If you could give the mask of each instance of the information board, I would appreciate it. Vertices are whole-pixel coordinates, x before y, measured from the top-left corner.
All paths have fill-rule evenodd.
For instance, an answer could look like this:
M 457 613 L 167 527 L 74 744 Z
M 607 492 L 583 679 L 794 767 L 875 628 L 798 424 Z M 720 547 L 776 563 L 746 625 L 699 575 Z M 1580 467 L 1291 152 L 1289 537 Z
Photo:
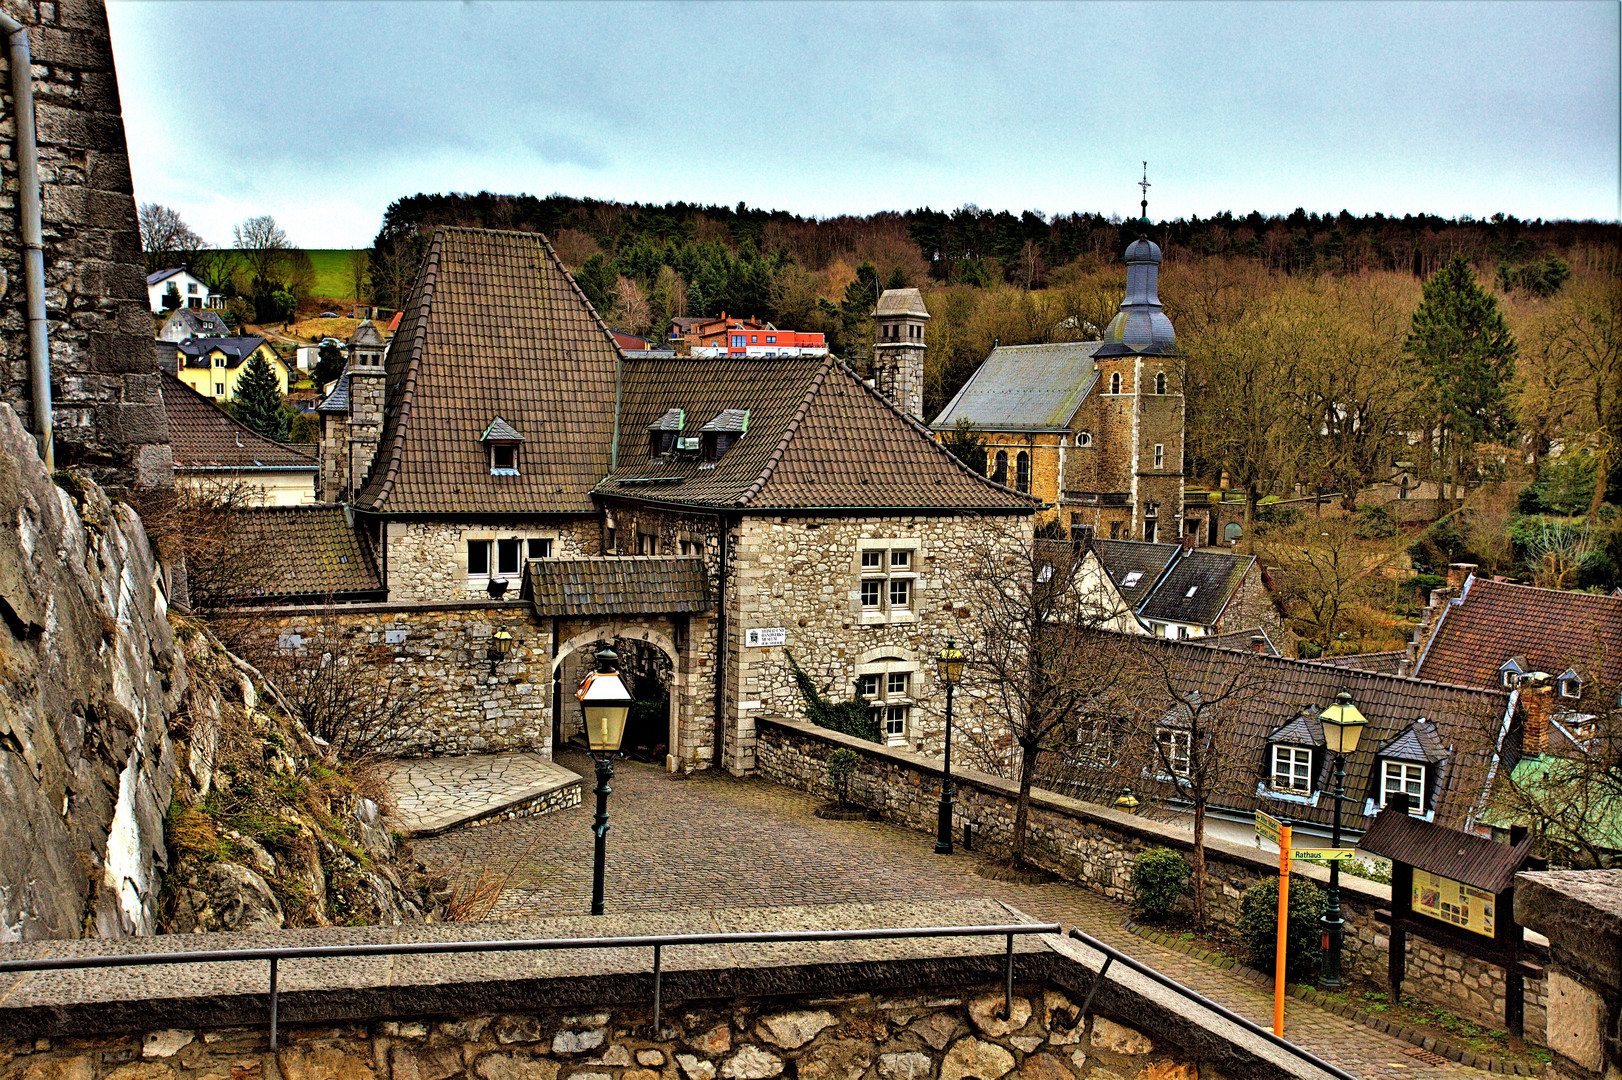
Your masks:
M 782 646 L 786 644 L 786 628 L 765 628 L 747 629 L 745 633 L 745 647 L 763 647 Z
M 1413 872 L 1412 911 L 1491 938 L 1495 933 L 1495 898 L 1492 894 L 1448 878 L 1415 868 Z

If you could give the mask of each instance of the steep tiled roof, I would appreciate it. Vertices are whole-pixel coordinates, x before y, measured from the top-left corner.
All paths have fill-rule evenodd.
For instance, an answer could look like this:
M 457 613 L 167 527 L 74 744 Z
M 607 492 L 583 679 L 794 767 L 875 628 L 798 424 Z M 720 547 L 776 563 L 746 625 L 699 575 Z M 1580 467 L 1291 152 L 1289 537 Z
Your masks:
M 609 446 L 613 429 L 617 346 L 543 236 L 446 227 L 435 233 L 387 355 L 385 420 L 377 465 L 355 503 L 359 508 L 387 514 L 582 513 L 593 511 L 590 490 L 609 470 Z M 491 476 L 486 449 L 478 439 L 492 417 L 500 415 L 526 436 L 517 476 Z M 646 419 L 636 431 L 645 440 Z
M 1180 557 L 1149 598 L 1138 610 L 1144 618 L 1197 625 L 1211 625 L 1215 623 L 1254 562 L 1253 557 L 1195 550 Z
M 382 598 L 383 588 L 370 544 L 364 532 L 347 523 L 345 508 L 337 506 L 260 507 L 234 512 L 241 543 L 263 554 L 263 564 L 255 566 L 240 595 L 242 600 L 260 600 L 331 597 L 346 600 Z
M 527 562 L 522 595 L 531 600 L 539 617 L 563 617 L 604 614 L 627 615 L 709 611 L 712 603 L 703 559 L 694 557 L 612 557 L 595 559 L 536 559 Z
M 1136 611 L 1152 594 L 1154 585 L 1180 550 L 1179 545 L 1110 540 L 1094 540 L 1093 546 L 1101 561 L 1123 597 Z
M 1050 430 L 1067 428 L 1097 376 L 1092 356 L 1102 343 L 1096 341 L 997 347 L 930 426 L 938 430 L 949 430 L 962 418 L 985 430 Z
M 1507 692 L 1446 685 L 1374 673 L 1340 669 L 1283 658 L 1199 646 L 1189 642 L 1150 640 L 1144 646 L 1162 651 L 1181 691 L 1199 690 L 1213 701 L 1235 681 L 1248 687 L 1235 722 L 1225 726 L 1229 740 L 1226 762 L 1265 776 L 1267 737 L 1308 712 L 1318 713 L 1345 690 L 1368 721 L 1356 752 L 1347 759 L 1346 789 L 1349 799 L 1343 809 L 1343 822 L 1355 832 L 1367 827 L 1365 798 L 1373 793 L 1375 760 L 1381 748 L 1409 732 L 1422 717 L 1435 727 L 1435 743 L 1449 755 L 1435 794 L 1436 821 L 1461 826 L 1481 805 L 1495 738 L 1509 704 Z M 1256 809 L 1285 810 L 1292 819 L 1330 825 L 1333 800 L 1321 796 L 1314 805 L 1298 801 L 1278 802 L 1252 792 L 1242 795 L 1229 794 L 1220 800 L 1224 808 L 1249 813 Z M 1170 786 L 1146 776 L 1142 782 L 1149 787 Z
M 1319 657 L 1308 662 L 1334 667 L 1371 671 L 1392 674 L 1398 673 L 1401 664 L 1406 657 L 1405 651 L 1393 651 L 1358 654 L 1344 654 Z M 1497 685 L 1497 680 L 1493 680 L 1493 685 Z
M 314 471 L 318 464 L 316 447 L 279 443 L 264 438 L 233 419 L 210 400 L 183 383 L 176 375 L 166 370 L 160 372 L 162 397 L 166 415 L 175 468 L 185 470 L 220 470 L 224 471 L 301 469 Z
M 974 509 L 985 511 L 1030 511 L 1037 502 L 971 472 L 917 425 L 831 357 L 763 359 L 722 357 L 628 360 L 618 470 L 599 486 L 599 492 L 675 504 L 759 509 L 860 508 Z M 648 430 L 676 407 L 683 410 L 689 430 L 695 434 L 733 409 L 748 412 L 747 430 L 714 464 L 689 456 L 649 460 Z
M 1608 686 L 1622 682 L 1622 598 L 1509 584 L 1475 577 L 1459 600 L 1450 603 L 1417 665 L 1415 677 L 1475 686 L 1499 686 L 1499 669 L 1511 656 L 1524 655 L 1532 669 L 1557 674 L 1571 667 L 1590 672 L 1603 655 L 1602 679 Z

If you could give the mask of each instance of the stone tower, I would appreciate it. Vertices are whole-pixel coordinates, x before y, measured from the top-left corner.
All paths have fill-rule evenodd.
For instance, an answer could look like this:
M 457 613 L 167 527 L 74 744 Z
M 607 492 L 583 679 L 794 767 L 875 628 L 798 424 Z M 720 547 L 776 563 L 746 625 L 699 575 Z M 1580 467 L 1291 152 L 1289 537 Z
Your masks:
M 348 364 L 329 395 L 316 408 L 321 420 L 321 499 L 326 502 L 348 501 L 364 484 L 370 472 L 380 438 L 385 396 L 385 343 L 373 323 L 364 320 L 350 338 Z
M 1174 330 L 1158 299 L 1158 273 L 1163 258 L 1159 246 L 1142 236 L 1126 249 L 1127 290 L 1118 312 L 1104 332 L 1103 342 L 1093 354 L 1105 400 L 1110 404 L 1112 444 L 1130 449 L 1125 459 L 1114 459 L 1115 489 L 1129 492 L 1127 505 L 1132 517 L 1127 533 L 1132 539 L 1179 543 L 1184 532 L 1182 485 L 1184 434 L 1184 405 Z
M 875 388 L 905 413 L 922 420 L 922 389 L 924 373 L 925 325 L 930 316 L 919 289 L 888 289 L 880 296 L 875 313 L 875 342 L 873 372 Z

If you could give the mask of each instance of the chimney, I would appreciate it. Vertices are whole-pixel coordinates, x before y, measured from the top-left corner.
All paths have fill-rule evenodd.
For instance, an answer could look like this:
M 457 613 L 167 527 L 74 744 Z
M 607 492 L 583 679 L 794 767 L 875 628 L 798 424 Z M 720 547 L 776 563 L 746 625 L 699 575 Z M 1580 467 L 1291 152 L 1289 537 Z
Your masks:
M 1520 699 L 1523 715 L 1521 750 L 1525 756 L 1539 756 L 1548 750 L 1550 714 L 1553 688 L 1550 676 L 1542 672 L 1529 673 L 1522 681 Z
M 1451 563 L 1448 568 L 1446 576 L 1449 588 L 1462 589 L 1465 582 L 1477 569 L 1477 564 L 1461 563 Z
M 1267 650 L 1267 639 L 1264 634 L 1258 632 L 1249 637 L 1249 651 L 1255 654 L 1260 655 L 1265 654 Z
M 1192 552 L 1195 548 L 1197 544 L 1197 534 L 1193 533 L 1187 533 L 1182 537 L 1180 542 L 1182 549 L 1184 555 Z

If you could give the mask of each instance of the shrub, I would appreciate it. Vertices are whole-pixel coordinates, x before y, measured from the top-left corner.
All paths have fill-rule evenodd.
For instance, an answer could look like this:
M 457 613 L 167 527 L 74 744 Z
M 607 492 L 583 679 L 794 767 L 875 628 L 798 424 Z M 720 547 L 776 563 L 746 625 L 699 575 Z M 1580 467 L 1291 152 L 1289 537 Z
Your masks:
M 1152 848 L 1139 853 L 1134 860 L 1132 877 L 1133 910 L 1144 919 L 1157 920 L 1165 919 L 1190 892 L 1190 867 L 1179 853 L 1166 848 Z
M 831 751 L 825 762 L 829 782 L 836 792 L 837 800 L 841 805 L 848 803 L 848 791 L 850 776 L 860 764 L 860 756 L 852 750 L 841 747 Z
M 1371 505 L 1360 507 L 1357 511 L 1353 534 L 1362 539 L 1382 539 L 1395 536 L 1399 529 L 1384 506 Z
M 1325 905 L 1324 893 L 1314 882 L 1292 878 L 1289 893 L 1289 911 L 1286 950 L 1286 976 L 1294 982 L 1310 978 L 1319 966 L 1321 928 L 1319 924 Z M 1263 971 L 1272 972 L 1275 966 L 1278 898 L 1278 879 L 1273 875 L 1247 889 L 1242 898 L 1238 929 L 1251 965 Z
M 1254 524 L 1258 534 L 1276 530 L 1283 530 L 1296 526 L 1303 520 L 1304 514 L 1300 507 L 1272 503 L 1257 505 L 1254 516 Z

